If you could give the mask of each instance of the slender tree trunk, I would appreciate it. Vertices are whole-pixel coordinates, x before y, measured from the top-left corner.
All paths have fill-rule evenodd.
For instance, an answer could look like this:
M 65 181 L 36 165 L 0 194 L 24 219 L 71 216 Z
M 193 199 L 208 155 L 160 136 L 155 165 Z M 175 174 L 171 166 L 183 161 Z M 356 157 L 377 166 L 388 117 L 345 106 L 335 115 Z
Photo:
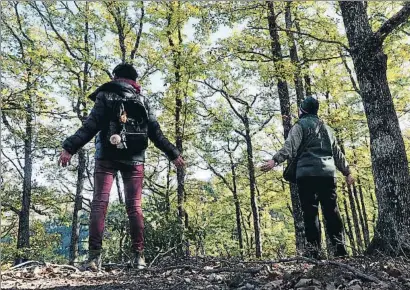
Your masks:
M 346 216 L 347 227 L 346 230 L 347 235 L 349 238 L 351 247 L 352 247 L 354 254 L 357 254 L 357 249 L 356 244 L 353 233 L 351 220 L 350 217 L 348 208 L 347 201 L 346 193 L 344 193 L 344 198 L 343 200 L 344 208 Z M 343 192 L 345 192 L 344 189 Z M 345 223 L 344 225 L 346 225 Z
M 124 260 L 124 250 L 123 252 L 124 247 L 124 243 L 126 235 L 126 226 L 122 226 L 119 232 L 120 233 L 119 246 L 119 250 L 118 255 L 119 261 L 123 262 Z M 118 172 L 115 176 L 115 182 L 116 184 L 119 201 L 119 203 L 123 205 L 124 203 L 124 198 L 123 193 L 121 189 L 120 184 L 119 174 Z
M 174 41 L 171 30 L 176 12 L 175 13 L 174 3 L 169 3 L 169 13 L 167 18 L 168 22 L 167 32 L 168 42 L 171 48 L 174 69 L 175 85 L 175 132 L 176 147 L 181 154 L 183 153 L 183 124 L 182 120 L 183 108 L 182 95 L 183 93 L 181 89 L 182 84 L 181 65 L 180 63 L 181 59 L 181 53 Z M 177 197 L 178 219 L 181 226 L 181 232 L 185 228 L 187 228 L 187 215 L 184 209 L 184 202 L 185 198 L 184 191 L 185 168 L 177 168 Z M 182 45 L 182 39 L 181 28 L 179 24 L 177 24 L 179 46 Z M 185 250 L 186 254 L 189 252 L 188 243 Z M 184 236 L 182 233 L 181 241 L 185 240 Z
M 370 236 L 368 222 L 368 217 L 367 212 L 364 201 L 363 192 L 360 178 L 357 178 L 359 192 L 359 196 L 361 205 L 364 222 L 364 229 L 363 227 L 364 236 L 367 246 L 370 244 Z
M 32 189 L 31 185 L 32 177 L 32 165 L 33 127 L 33 97 L 30 91 L 32 71 L 28 67 L 27 72 L 28 77 L 27 82 L 27 86 L 29 98 L 26 108 L 26 121 L 25 128 L 24 151 L 24 172 L 23 187 L 21 208 L 19 216 L 19 222 L 17 242 L 17 249 L 28 249 L 30 246 L 30 215 L 31 195 Z M 22 262 L 27 258 L 25 253 L 23 256 L 18 256 L 16 260 L 16 265 Z
M 312 96 L 311 80 L 310 76 L 306 74 L 304 77 L 305 82 L 306 96 Z
M 363 2 L 355 2 L 341 1 L 339 3 L 341 10 L 352 57 L 360 89 L 368 124 L 370 136 L 372 165 L 378 205 L 378 219 L 373 240 L 368 249 L 370 254 L 379 250 L 394 254 L 398 254 L 401 250 L 402 243 L 409 239 L 410 209 L 410 180 L 407 157 L 404 144 L 387 79 L 387 57 L 383 51 L 383 40 L 382 36 L 372 31 Z
M 306 73 L 303 77 L 303 78 L 305 82 L 305 94 L 306 96 L 310 96 L 312 95 L 311 80 L 310 76 L 307 74 Z M 306 49 L 304 44 L 303 41 L 300 44 L 300 46 L 302 54 L 302 58 L 305 59 L 306 59 Z M 294 23 L 294 24 L 299 34 L 301 33 L 301 29 L 299 24 L 296 20 Z M 303 67 L 307 72 L 309 68 L 309 67 L 305 62 L 305 66 L 304 64 Z
M 119 202 L 120 204 L 124 204 L 124 198 L 123 193 L 121 189 L 120 184 L 119 174 L 118 172 L 115 176 L 115 180 L 118 194 Z
M 362 252 L 363 248 L 363 243 L 360 230 L 358 214 L 358 211 L 356 210 L 356 206 L 351 187 L 347 185 L 343 185 L 346 186 L 347 190 L 350 207 L 352 214 L 353 222 L 355 230 L 356 239 L 357 241 L 357 246 L 359 251 Z
M 292 2 L 288 2 L 286 8 L 285 16 L 286 28 L 288 30 L 287 34 L 289 43 L 290 58 L 292 63 L 295 67 L 294 79 L 296 95 L 297 104 L 298 108 L 299 108 L 304 98 L 304 94 L 303 81 L 301 74 L 301 65 L 299 59 L 296 43 L 293 32 L 289 32 L 292 28 L 293 24 L 292 20 L 291 5 Z
M 71 238 L 70 245 L 70 254 L 69 261 L 72 266 L 78 256 L 78 247 L 80 231 L 80 221 L 79 214 L 82 207 L 82 191 L 84 186 L 86 165 L 86 158 L 85 154 L 84 149 L 80 149 L 78 153 L 78 158 L 79 162 L 77 172 L 77 176 L 76 193 L 73 213 L 72 224 Z
M 296 243 L 296 249 L 299 253 L 303 252 L 304 246 L 304 230 L 303 215 L 298 193 L 297 185 L 291 183 L 290 188 L 294 222 Z M 278 76 L 278 85 L 277 83 L 282 118 L 282 122 L 284 130 L 284 138 L 286 139 L 291 128 L 291 123 L 290 100 L 287 81 Z M 281 45 L 279 39 L 278 28 L 276 22 L 276 18 L 274 10 L 274 3 L 269 1 L 267 2 L 268 10 L 268 22 L 271 41 L 271 51 L 274 61 L 274 66 L 279 67 L 278 61 L 279 63 L 282 59 Z
M 363 244 L 360 231 L 359 220 L 355 202 L 353 195 L 352 190 L 350 186 L 344 184 L 342 188 L 347 188 L 348 197 L 351 211 L 352 213 L 352 217 L 355 230 L 355 232 L 357 243 L 357 248 L 359 252 L 363 252 Z M 338 138 L 338 142 L 340 146 L 340 148 L 343 154 L 346 155 L 343 140 L 342 140 Z
M 73 265 L 78 256 L 78 246 L 80 231 L 80 221 L 79 217 L 82 206 L 82 200 L 83 198 L 82 193 L 84 186 L 86 166 L 86 155 L 84 149 L 80 149 L 78 155 L 77 181 L 75 201 L 73 213 L 70 247 L 70 255 L 69 262 Z M 88 13 L 89 9 L 89 3 L 85 2 L 84 33 L 84 39 L 85 61 L 83 67 L 83 74 L 82 85 L 79 83 L 82 94 L 78 102 L 79 104 L 77 108 L 77 115 L 82 123 L 87 117 L 87 107 L 85 99 L 88 86 L 89 55 L 89 41 L 88 37 L 89 29 Z M 82 110 L 80 110 L 80 106 L 82 106 Z
M 165 209 L 167 218 L 168 218 L 171 210 L 170 192 L 170 188 L 171 176 L 170 177 L 171 169 L 171 163 L 172 162 L 168 161 L 168 165 L 166 182 L 166 186 L 165 201 Z
M 236 221 L 238 238 L 240 253 L 242 260 L 244 256 L 243 247 L 243 239 L 242 235 L 241 216 L 241 211 L 240 204 L 237 192 L 237 179 L 235 167 L 232 156 L 232 153 L 229 153 L 232 177 L 232 192 L 234 200 L 236 217 Z
M 360 224 L 362 231 L 364 242 L 364 246 L 366 247 L 368 246 L 370 241 L 368 240 L 370 239 L 366 238 L 365 227 L 363 213 L 360 203 L 360 202 L 356 185 L 353 185 L 352 188 L 353 192 L 353 196 L 357 209 L 358 217 L 359 215 Z
M 358 210 L 360 220 L 361 224 L 364 241 L 366 247 L 368 247 L 370 243 L 370 238 L 367 221 L 367 215 L 365 205 L 363 200 L 361 184 L 360 183 L 360 178 L 358 177 L 358 182 L 359 192 L 356 184 L 353 185 L 353 190 L 354 196 Z M 353 162 L 356 167 L 358 163 L 358 162 L 355 145 L 352 146 L 354 160 Z M 354 139 L 352 134 L 351 133 L 350 138 L 353 145 L 354 143 Z
M 242 212 L 242 210 L 240 209 L 241 212 L 240 212 L 242 227 L 244 231 L 245 234 L 246 248 L 247 255 L 250 256 L 250 252 L 251 244 L 249 236 L 247 227 L 246 226 L 244 215 Z
M 245 128 L 246 132 L 245 135 L 247 150 L 247 161 L 249 178 L 250 194 L 251 204 L 253 219 L 254 230 L 255 242 L 255 253 L 257 258 L 260 258 L 262 254 L 262 244 L 261 235 L 260 220 L 259 209 L 257 201 L 256 192 L 256 187 L 255 168 L 253 160 L 253 150 L 251 137 L 250 132 L 249 121 L 247 117 L 245 117 Z

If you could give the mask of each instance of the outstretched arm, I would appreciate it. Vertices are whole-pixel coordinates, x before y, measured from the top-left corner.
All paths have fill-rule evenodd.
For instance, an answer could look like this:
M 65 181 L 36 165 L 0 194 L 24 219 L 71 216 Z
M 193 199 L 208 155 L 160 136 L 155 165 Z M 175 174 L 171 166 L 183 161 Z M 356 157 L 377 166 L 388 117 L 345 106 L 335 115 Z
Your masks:
M 176 147 L 165 137 L 156 118 L 147 102 L 145 102 L 146 107 L 148 112 L 148 135 L 149 139 L 153 142 L 155 146 L 167 155 L 168 159 L 174 162 L 177 167 L 181 167 L 185 165 L 185 163 Z
M 104 120 L 104 116 L 106 109 L 105 102 L 102 94 L 99 94 L 96 99 L 94 106 L 91 112 L 87 118 L 83 123 L 82 127 L 77 130 L 75 134 L 67 138 L 63 143 L 62 147 L 71 155 L 73 155 L 81 148 L 87 143 L 101 130 L 102 124 Z
M 335 163 L 337 169 L 345 176 L 347 176 L 351 174 L 349 166 L 344 154 L 343 153 L 338 145 L 336 141 L 335 141 L 333 145 L 333 156 Z
M 347 184 L 351 186 L 354 182 L 354 178 L 351 174 L 350 168 L 345 156 L 342 151 L 338 144 L 337 138 L 334 135 L 333 131 L 331 131 L 331 135 L 333 140 L 332 143 L 332 147 L 333 157 L 335 164 L 336 168 L 345 176 Z
M 303 129 L 297 122 L 291 129 L 283 147 L 274 155 L 272 159 L 264 164 L 260 169 L 265 172 L 270 170 L 274 167 L 287 160 L 295 157 L 302 141 L 303 137 Z

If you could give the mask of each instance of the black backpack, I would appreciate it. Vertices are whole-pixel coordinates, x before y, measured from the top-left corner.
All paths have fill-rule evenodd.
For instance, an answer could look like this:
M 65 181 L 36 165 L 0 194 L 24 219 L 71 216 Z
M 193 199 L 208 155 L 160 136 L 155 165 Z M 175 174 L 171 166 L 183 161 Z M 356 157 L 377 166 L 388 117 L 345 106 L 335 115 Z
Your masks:
M 107 136 L 109 145 L 113 150 L 118 151 L 132 155 L 133 154 L 137 154 L 144 150 L 148 147 L 148 114 L 143 95 L 134 93 L 131 98 L 122 96 L 113 100 L 113 107 L 112 105 L 113 112 L 112 117 L 109 123 L 109 127 Z

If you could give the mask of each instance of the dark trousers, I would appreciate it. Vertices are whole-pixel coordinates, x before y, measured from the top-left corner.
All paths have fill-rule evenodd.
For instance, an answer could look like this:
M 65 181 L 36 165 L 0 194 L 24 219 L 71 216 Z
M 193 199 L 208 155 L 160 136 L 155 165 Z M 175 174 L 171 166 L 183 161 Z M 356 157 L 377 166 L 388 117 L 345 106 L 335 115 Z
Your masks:
M 331 242 L 335 256 L 343 256 L 347 254 L 344 244 L 343 229 L 343 225 L 337 204 L 336 185 L 336 179 L 332 177 L 301 177 L 297 182 L 300 200 L 304 218 L 305 232 L 306 239 L 309 247 L 315 256 L 321 248 L 321 231 L 319 222 L 318 207 L 320 202 L 326 226 L 326 230 Z
M 94 192 L 91 207 L 89 234 L 89 250 L 101 250 L 102 246 L 102 242 L 106 216 L 110 193 L 115 176 L 120 170 L 124 183 L 125 201 L 126 209 L 129 220 L 131 237 L 133 249 L 137 251 L 142 251 L 144 246 L 144 235 L 143 237 L 144 226 L 143 215 L 141 206 L 142 202 L 142 190 L 144 171 L 144 165 L 128 165 L 113 161 L 106 161 L 96 160 L 94 179 Z

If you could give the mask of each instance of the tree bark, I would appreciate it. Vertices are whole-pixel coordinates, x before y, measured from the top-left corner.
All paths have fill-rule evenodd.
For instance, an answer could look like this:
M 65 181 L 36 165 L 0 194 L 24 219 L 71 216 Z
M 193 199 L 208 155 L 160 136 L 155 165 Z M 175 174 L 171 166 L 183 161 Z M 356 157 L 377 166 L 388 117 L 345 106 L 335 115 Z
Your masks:
M 80 149 L 78 153 L 78 163 L 79 161 L 77 172 L 77 176 L 76 193 L 73 214 L 71 236 L 69 254 L 69 263 L 73 266 L 75 261 L 78 256 L 78 247 L 80 231 L 80 223 L 79 214 L 82 208 L 82 191 L 84 186 L 86 165 L 86 158 L 85 154 L 84 149 Z
M 258 204 L 256 194 L 256 185 L 255 168 L 253 158 L 253 148 L 251 136 L 250 131 L 249 121 L 246 115 L 244 119 L 245 121 L 245 137 L 247 149 L 247 160 L 249 179 L 250 193 L 252 213 L 253 217 L 253 221 L 255 241 L 255 254 L 257 258 L 260 258 L 262 254 L 262 243 L 260 223 L 260 217 Z
M 119 174 L 118 172 L 115 176 L 115 180 L 118 194 L 119 202 L 120 204 L 124 204 L 124 198 L 123 193 L 121 189 L 120 184 Z
M 350 209 L 352 213 L 352 217 L 354 226 L 354 231 L 356 236 L 357 246 L 357 250 L 360 252 L 364 251 L 363 250 L 363 244 L 360 231 L 359 220 L 355 202 L 352 191 L 351 186 L 344 184 L 342 189 L 348 189 L 344 192 L 347 192 L 348 200 L 349 198 Z M 346 156 L 343 139 L 342 140 L 338 138 L 338 142 L 342 153 Z
M 78 153 L 78 159 L 77 178 L 75 202 L 73 212 L 72 226 L 69 257 L 69 263 L 73 265 L 78 256 L 78 250 L 80 230 L 80 220 L 79 216 L 82 208 L 83 195 L 82 194 L 84 186 L 86 167 L 86 155 L 84 149 L 80 149 Z M 82 94 L 79 98 L 76 110 L 77 116 L 82 123 L 87 118 L 87 114 L 86 93 L 88 89 L 89 52 L 89 23 L 88 19 L 89 3 L 85 2 L 84 21 L 84 41 L 85 59 L 83 67 L 83 74 L 82 85 L 79 83 Z M 83 107 L 80 109 L 80 104 Z
M 304 230 L 303 215 L 298 193 L 297 185 L 290 183 L 290 189 L 295 231 L 296 249 L 299 253 L 303 252 L 304 246 Z M 280 104 L 280 108 L 282 117 L 282 122 L 284 130 L 284 138 L 287 139 L 291 126 L 290 98 L 287 81 L 280 76 L 278 76 L 278 81 L 277 85 Z M 276 20 L 273 2 L 267 1 L 268 13 L 268 23 L 271 42 L 271 50 L 274 64 L 277 68 L 280 64 L 278 64 L 282 59 L 281 47 Z
M 359 85 L 370 134 L 372 166 L 378 206 L 378 218 L 375 230 L 375 235 L 368 249 L 369 254 L 381 251 L 395 255 L 400 253 L 402 249 L 402 243 L 409 239 L 410 209 L 410 196 L 409 192 L 410 180 L 407 157 L 403 140 L 388 83 L 386 74 L 387 66 L 387 57 L 384 53 L 382 45 L 386 35 L 399 25 L 397 14 L 390 19 L 395 21 L 386 21 L 387 27 L 383 24 L 378 32 L 374 33 L 371 29 L 365 8 L 362 2 L 355 2 L 341 1 L 339 3 L 341 10 L 352 57 Z M 402 23 L 406 21 L 410 13 L 410 4 L 406 3 L 404 7 L 406 14 L 401 16 Z
M 171 172 L 171 163 L 172 162 L 168 161 L 167 175 L 166 180 L 166 185 L 165 202 L 165 209 L 167 218 L 168 218 L 171 210 L 170 192 L 171 186 L 170 188 L 171 178 L 170 174 Z
M 174 42 L 171 30 L 173 23 L 173 17 L 175 17 L 175 12 L 174 3 L 169 3 L 169 12 L 167 18 L 168 23 L 167 32 L 168 42 L 171 48 L 172 52 L 173 65 L 175 69 L 174 75 L 175 79 L 175 119 L 175 134 L 176 146 L 181 155 L 183 152 L 183 127 L 182 120 L 183 108 L 182 95 L 183 93 L 180 88 L 182 84 L 181 65 L 180 63 L 181 59 L 181 51 L 176 47 L 182 45 L 182 39 L 181 28 L 179 24 L 177 24 L 178 44 Z M 184 196 L 185 188 L 184 190 L 185 168 L 177 168 L 177 197 L 178 219 L 179 223 L 181 226 L 181 231 L 187 227 L 187 215 L 184 209 L 184 202 L 185 198 Z M 182 234 L 181 241 L 186 242 L 184 237 Z M 189 252 L 187 243 L 185 253 Z
M 29 98 L 26 108 L 26 122 L 25 127 L 24 150 L 24 173 L 22 197 L 21 209 L 19 215 L 19 222 L 17 242 L 17 249 L 26 249 L 30 247 L 30 211 L 32 187 L 31 188 L 32 176 L 32 164 L 33 158 L 32 154 L 33 140 L 33 97 L 31 91 L 28 92 Z M 32 73 L 31 68 L 27 68 L 27 90 L 30 90 Z M 23 256 L 18 256 L 16 260 L 16 265 L 22 262 L 27 258 L 25 253 Z
M 295 35 L 289 31 L 292 30 L 293 22 L 292 20 L 291 5 L 292 2 L 288 2 L 286 8 L 285 17 L 286 27 L 289 44 L 290 58 L 292 63 L 295 67 L 296 71 L 295 70 L 294 77 L 295 89 L 296 93 L 297 107 L 299 108 L 304 98 L 304 93 L 303 80 L 301 74 L 301 65 L 299 59 L 296 43 L 294 36 Z
M 364 201 L 363 191 L 361 181 L 361 180 L 358 176 L 357 180 L 359 192 L 359 196 L 361 205 L 364 222 L 364 229 L 363 227 L 364 237 L 368 247 L 369 243 L 370 245 L 370 236 L 368 222 L 368 217 L 367 212 Z
M 344 193 L 344 198 L 343 200 L 344 208 L 346 216 L 347 228 L 346 229 L 347 236 L 349 237 L 351 247 L 352 247 L 354 254 L 357 254 L 357 249 L 356 244 L 353 233 L 351 220 L 350 217 L 347 202 L 346 193 Z M 344 224 L 345 225 L 346 227 L 346 224 Z M 345 192 L 344 190 L 343 192 Z
M 234 200 L 235 208 L 236 221 L 238 238 L 239 248 L 241 257 L 243 260 L 244 255 L 243 238 L 242 234 L 241 217 L 241 209 L 237 191 L 237 182 L 236 169 L 231 152 L 228 152 L 229 156 L 231 169 L 232 179 L 232 192 Z
M 361 252 L 363 251 L 363 243 L 360 230 L 359 222 L 358 213 L 356 209 L 356 206 L 351 187 L 347 185 L 343 185 L 347 187 L 347 190 L 350 207 L 352 214 L 353 221 L 355 232 L 357 244 L 357 247 L 360 253 Z

